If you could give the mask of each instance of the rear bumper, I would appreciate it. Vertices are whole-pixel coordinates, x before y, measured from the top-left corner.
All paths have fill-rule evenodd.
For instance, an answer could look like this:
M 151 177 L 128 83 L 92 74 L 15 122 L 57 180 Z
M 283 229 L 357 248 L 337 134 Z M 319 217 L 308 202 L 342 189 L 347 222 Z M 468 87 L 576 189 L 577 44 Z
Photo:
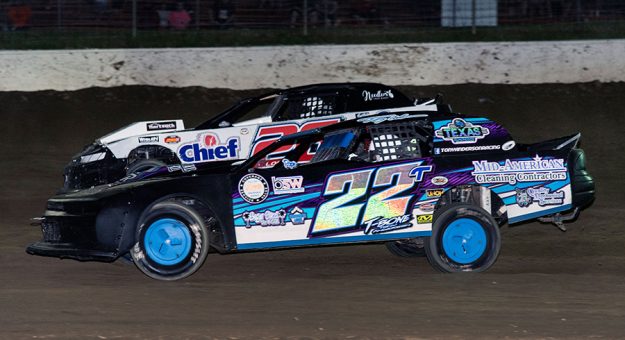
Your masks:
M 571 179 L 572 195 L 572 204 L 573 206 L 581 209 L 586 207 L 594 201 L 595 195 L 595 184 L 593 178 L 586 169 L 586 159 L 584 151 L 581 149 L 572 149 L 569 154 L 568 160 L 569 168 L 569 174 Z

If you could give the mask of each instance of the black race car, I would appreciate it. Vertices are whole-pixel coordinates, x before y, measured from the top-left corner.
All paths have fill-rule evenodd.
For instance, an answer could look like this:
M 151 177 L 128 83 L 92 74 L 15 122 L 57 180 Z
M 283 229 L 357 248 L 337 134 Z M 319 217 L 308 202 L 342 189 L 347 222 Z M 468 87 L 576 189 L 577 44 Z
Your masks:
M 562 226 L 562 221 L 573 218 L 594 199 L 594 181 L 586 170 L 584 152 L 577 147 L 579 134 L 533 144 L 517 144 L 503 127 L 487 118 L 427 112 L 398 112 L 355 119 L 282 137 L 279 141 L 238 163 L 210 163 L 187 169 L 180 165 L 165 166 L 125 178 L 115 183 L 59 195 L 49 199 L 41 225 L 44 239 L 27 247 L 29 254 L 84 260 L 113 261 L 128 254 L 138 268 L 150 277 L 162 280 L 182 279 L 198 270 L 210 252 L 229 253 L 279 248 L 377 242 L 386 242 L 397 255 L 416 255 L 423 250 L 433 267 L 444 272 L 483 271 L 492 266 L 498 256 L 501 243 L 499 226 L 538 218 Z

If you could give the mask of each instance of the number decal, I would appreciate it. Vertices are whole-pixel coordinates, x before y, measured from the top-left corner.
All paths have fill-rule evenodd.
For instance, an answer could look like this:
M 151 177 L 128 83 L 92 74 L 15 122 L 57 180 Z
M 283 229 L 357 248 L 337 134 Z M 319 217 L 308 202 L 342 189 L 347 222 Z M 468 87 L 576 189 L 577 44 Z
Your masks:
M 397 178 L 397 183 L 389 188 L 371 196 L 368 201 L 363 220 L 365 222 L 376 217 L 389 218 L 406 214 L 408 209 L 408 203 L 412 197 L 410 195 L 393 198 L 399 194 L 406 191 L 414 186 L 415 182 L 409 175 L 412 169 L 421 163 L 419 162 L 410 163 L 390 166 L 381 168 L 377 171 L 375 179 L 372 187 L 376 188 L 384 186 L 391 185 L 394 179 Z
M 343 195 L 331 200 L 327 201 L 321 205 L 318 211 L 314 226 L 311 234 L 322 233 L 334 229 L 338 227 L 345 228 L 355 227 L 358 223 L 358 218 L 365 203 L 361 203 L 345 206 L 346 203 L 352 202 L 365 195 L 372 174 L 375 169 L 370 169 L 357 172 L 339 174 L 331 176 L 328 180 L 323 195 L 326 196 L 343 193 Z
M 301 126 L 295 123 L 291 123 L 266 126 L 261 127 L 258 131 L 253 143 L 251 154 L 252 156 L 254 155 L 275 142 L 282 137 L 299 132 L 311 130 L 340 122 L 342 118 L 334 118 L 328 119 L 307 122 L 302 124 Z M 268 156 L 269 159 L 274 158 L 281 159 L 280 155 L 288 152 L 294 149 L 297 145 L 285 145 Z
M 405 217 L 409 212 L 412 195 L 400 195 L 415 186 L 416 183 L 421 182 L 425 173 L 432 171 L 432 165 L 421 165 L 422 161 L 387 166 L 376 169 L 368 169 L 345 173 L 334 174 L 329 177 L 323 193 L 323 197 L 339 195 L 322 203 L 318 209 L 311 227 L 310 234 L 312 236 L 337 232 L 346 232 L 351 230 L 364 229 L 368 221 L 375 219 L 386 219 L 396 217 Z M 358 201 L 373 189 L 387 186 L 391 186 L 370 196 L 364 201 L 360 203 Z M 375 171 L 375 175 L 372 185 L 370 179 Z

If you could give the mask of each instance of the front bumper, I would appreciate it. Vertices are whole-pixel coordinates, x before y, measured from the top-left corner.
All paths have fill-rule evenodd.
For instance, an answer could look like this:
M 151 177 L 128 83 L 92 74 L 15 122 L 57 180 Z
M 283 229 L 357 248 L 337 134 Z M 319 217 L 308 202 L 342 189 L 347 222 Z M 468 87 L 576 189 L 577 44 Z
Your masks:
M 64 169 L 64 185 L 62 191 L 79 190 L 113 182 L 125 176 L 126 159 L 118 159 L 107 149 L 99 145 L 95 144 L 88 147 L 82 152 L 74 157 Z M 89 157 L 98 154 L 103 154 L 103 157 Z
M 45 217 L 41 220 L 42 240 L 34 243 L 30 245 L 26 248 L 26 252 L 32 255 L 48 256 L 62 258 L 67 258 L 85 261 L 103 261 L 108 262 L 113 261 L 118 257 L 117 250 L 108 248 L 99 242 L 96 227 L 96 218 L 94 214 L 74 215 L 63 212 L 55 211 L 47 211 Z
M 26 248 L 26 253 L 33 255 L 55 257 L 63 259 L 72 259 L 82 261 L 92 261 L 111 262 L 116 260 L 119 257 L 116 251 L 109 251 L 89 249 L 79 248 L 76 244 L 70 243 L 55 243 L 40 241 L 42 242 L 37 242 L 30 245 Z

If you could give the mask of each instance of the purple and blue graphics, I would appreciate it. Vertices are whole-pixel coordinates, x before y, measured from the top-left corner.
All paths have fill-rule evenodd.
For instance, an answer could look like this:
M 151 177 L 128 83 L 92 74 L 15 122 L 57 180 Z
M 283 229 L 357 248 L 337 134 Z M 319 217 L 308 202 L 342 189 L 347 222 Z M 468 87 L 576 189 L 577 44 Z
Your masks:
M 436 167 L 436 158 L 428 158 L 379 164 L 354 169 L 331 171 L 323 177 L 318 173 L 323 171 L 314 164 L 307 164 L 286 172 L 281 176 L 272 172 L 266 176 L 257 173 L 244 175 L 242 182 L 251 181 L 251 185 L 240 185 L 233 195 L 234 223 L 238 249 L 249 249 L 369 241 L 426 236 L 431 234 L 432 214 L 441 195 L 427 195 L 434 190 L 441 193 L 460 185 L 479 185 L 489 195 L 498 197 L 505 206 L 509 221 L 512 223 L 571 209 L 571 188 L 565 160 L 556 156 L 538 155 L 531 157 L 493 159 L 492 155 L 486 159 L 469 160 L 456 163 L 466 167 L 450 168 L 448 162 Z M 250 196 L 260 198 L 251 201 Z
M 245 191 L 244 186 L 239 186 L 239 190 L 233 194 L 234 224 L 239 249 L 243 249 L 367 241 L 406 237 L 428 236 L 431 231 L 430 224 L 417 223 L 416 216 L 431 213 L 420 211 L 415 205 L 427 174 L 435 170 L 430 158 L 420 160 L 414 160 L 374 165 L 361 168 L 331 172 L 323 177 L 306 176 L 307 167 L 314 167 L 314 164 L 301 166 L 284 176 L 272 176 L 266 179 L 269 195 L 261 202 L 251 202 L 245 198 L 254 193 Z M 253 190 L 260 191 L 260 187 Z

